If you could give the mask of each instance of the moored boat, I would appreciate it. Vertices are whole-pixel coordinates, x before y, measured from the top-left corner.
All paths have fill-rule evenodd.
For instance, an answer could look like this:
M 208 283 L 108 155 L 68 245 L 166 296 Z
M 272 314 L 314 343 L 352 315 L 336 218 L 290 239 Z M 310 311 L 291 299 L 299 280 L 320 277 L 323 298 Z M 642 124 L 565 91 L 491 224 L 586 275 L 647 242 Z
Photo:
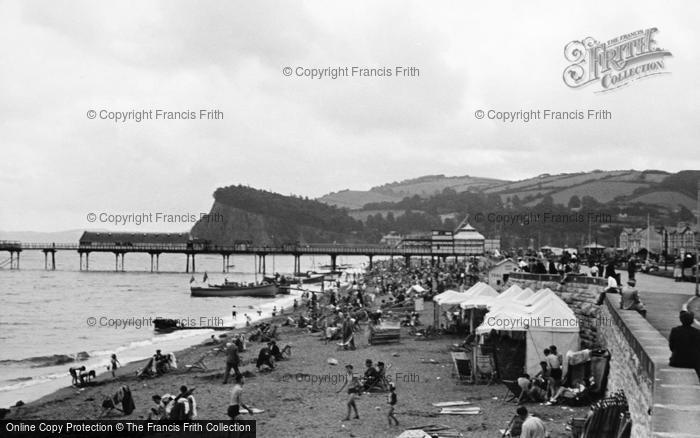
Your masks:
M 194 286 L 190 287 L 192 297 L 228 297 L 241 296 L 264 297 L 274 297 L 278 292 L 276 284 L 268 284 L 250 285 L 226 282 L 220 285 Z

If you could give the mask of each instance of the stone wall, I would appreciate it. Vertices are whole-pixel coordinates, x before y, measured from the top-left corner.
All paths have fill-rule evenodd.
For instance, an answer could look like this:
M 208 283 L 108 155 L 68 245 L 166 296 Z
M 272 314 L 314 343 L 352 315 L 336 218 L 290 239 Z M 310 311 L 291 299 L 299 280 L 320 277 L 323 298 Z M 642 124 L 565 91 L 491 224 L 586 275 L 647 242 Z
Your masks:
M 595 305 L 598 295 L 608 285 L 603 279 L 590 277 L 573 277 L 562 285 L 560 276 L 514 273 L 507 282 L 535 290 L 549 288 L 564 300 L 575 312 L 581 323 L 582 347 L 607 348 L 611 354 L 610 371 L 607 384 L 608 393 L 623 389 L 628 400 L 631 418 L 633 423 L 631 436 L 635 438 L 652 437 L 664 438 L 669 437 L 700 438 L 700 382 L 694 370 L 673 368 L 668 365 L 670 353 L 667 340 L 637 312 L 619 309 L 620 295 L 608 294 L 602 307 Z
M 607 282 L 601 278 L 581 276 L 571 276 L 562 284 L 560 275 L 544 275 L 524 273 L 511 273 L 508 279 L 507 286 L 516 284 L 523 289 L 527 287 L 536 292 L 541 289 L 548 288 L 557 294 L 574 312 L 579 321 L 581 343 L 583 348 L 595 348 L 598 344 L 598 327 L 605 323 L 604 319 L 600 318 L 600 308 L 595 304 L 599 295 L 607 286 Z
M 607 385 L 607 392 L 612 392 L 623 390 L 627 398 L 632 422 L 632 437 L 645 437 L 650 436 L 651 426 L 651 413 L 653 409 L 653 395 L 655 368 L 654 363 L 645 353 L 631 329 L 628 323 L 633 324 L 645 322 L 637 312 L 619 312 L 619 295 L 611 295 L 606 298 L 606 304 L 601 307 L 601 320 L 608 320 L 610 324 L 603 324 L 599 327 L 598 334 L 601 347 L 608 349 L 611 355 L 610 368 Z M 652 329 L 645 334 L 654 337 L 659 333 Z M 644 334 L 643 327 L 637 327 L 639 331 L 637 335 Z M 631 321 L 638 318 L 643 321 Z

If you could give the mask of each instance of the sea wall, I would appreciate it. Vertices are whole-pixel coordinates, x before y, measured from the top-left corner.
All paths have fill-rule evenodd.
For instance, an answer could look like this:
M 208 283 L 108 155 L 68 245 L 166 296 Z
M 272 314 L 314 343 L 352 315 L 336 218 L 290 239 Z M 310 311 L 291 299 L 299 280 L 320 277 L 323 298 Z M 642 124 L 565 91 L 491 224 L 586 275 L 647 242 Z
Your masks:
M 611 364 L 608 386 L 608 391 L 625 390 L 633 423 L 632 437 L 700 437 L 700 382 L 694 370 L 673 368 L 668 365 L 670 353 L 667 340 L 636 311 L 627 311 L 619 309 L 620 295 L 607 295 L 605 304 L 601 308 L 601 319 L 609 319 L 611 323 L 600 326 L 599 335 L 600 345 L 611 352 Z
M 511 273 L 508 279 L 507 286 L 515 284 L 524 289 L 528 287 L 534 291 L 548 288 L 557 294 L 574 312 L 580 323 L 580 340 L 583 348 L 594 348 L 598 342 L 598 328 L 607 322 L 600 317 L 600 310 L 596 303 L 600 293 L 604 290 L 607 283 L 603 278 L 583 276 L 569 276 L 563 284 L 562 277 L 558 275 L 547 275 L 524 273 Z

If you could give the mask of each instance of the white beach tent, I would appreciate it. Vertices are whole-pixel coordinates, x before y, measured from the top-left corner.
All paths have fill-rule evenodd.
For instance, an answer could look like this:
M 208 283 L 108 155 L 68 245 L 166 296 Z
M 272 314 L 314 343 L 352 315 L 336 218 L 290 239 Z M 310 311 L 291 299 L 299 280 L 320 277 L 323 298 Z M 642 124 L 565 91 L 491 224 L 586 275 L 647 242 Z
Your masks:
M 434 302 L 439 305 L 459 305 L 468 298 L 467 292 L 460 292 L 452 290 L 448 290 L 444 292 L 433 297 Z
M 526 344 L 525 372 L 531 375 L 535 374 L 540 370 L 539 362 L 544 359 L 543 350 L 551 345 L 556 345 L 559 352 L 578 351 L 580 345 L 578 321 L 572 309 L 552 292 L 548 293 L 543 290 L 534 295 L 546 292 L 532 305 L 508 305 L 486 314 L 483 323 L 475 330 L 478 335 L 487 334 L 493 330 L 525 332 Z M 564 373 L 566 373 L 567 363 L 562 364 Z
M 440 307 L 445 306 L 455 306 L 460 304 L 468 298 L 468 294 L 465 292 L 459 292 L 452 290 L 448 290 L 444 292 L 434 296 L 433 298 L 434 308 L 434 326 L 437 327 L 439 326 L 440 312 Z
M 460 303 L 460 307 L 464 309 L 488 308 L 499 295 L 497 291 L 490 286 L 482 283 L 484 285 L 476 289 L 470 288 L 466 293 L 469 297 L 464 301 Z
M 499 300 L 506 300 L 511 299 L 515 297 L 520 294 L 523 290 L 516 284 L 513 284 L 507 289 L 499 294 L 498 299 Z

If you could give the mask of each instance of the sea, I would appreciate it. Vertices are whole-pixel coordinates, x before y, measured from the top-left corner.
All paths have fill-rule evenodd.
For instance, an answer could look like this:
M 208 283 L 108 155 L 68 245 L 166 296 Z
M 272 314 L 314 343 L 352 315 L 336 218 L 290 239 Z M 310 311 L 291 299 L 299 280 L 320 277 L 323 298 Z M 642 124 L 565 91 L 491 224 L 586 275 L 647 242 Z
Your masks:
M 39 251 L 23 251 L 19 271 L 0 268 L 0 407 L 8 407 L 20 401 L 27 403 L 70 384 L 69 367 L 83 365 L 100 373 L 106 371 L 111 354 L 116 354 L 119 361 L 124 364 L 150 357 L 158 348 L 164 352 L 173 352 L 201 342 L 217 332 L 211 329 L 178 331 L 164 334 L 155 333 L 151 321 L 157 317 L 179 319 L 191 326 L 244 326 L 247 314 L 253 321 L 270 316 L 274 308 L 291 308 L 297 295 L 278 295 L 274 298 L 232 297 L 190 297 L 190 280 L 201 283 L 206 272 L 210 284 L 225 280 L 250 282 L 262 279 L 262 275 L 255 273 L 255 256 L 230 256 L 228 273 L 222 273 L 222 257 L 214 255 L 198 255 L 196 261 L 197 273 L 185 273 L 186 257 L 180 254 L 160 254 L 159 273 L 150 273 L 150 256 L 146 254 L 126 253 L 123 272 L 115 272 L 115 259 L 112 253 L 91 253 L 89 271 L 80 270 L 78 253 L 73 251 L 57 251 L 56 256 L 56 270 L 44 270 L 44 255 Z M 267 274 L 293 272 L 293 256 L 268 256 L 266 260 Z M 321 266 L 330 262 L 329 257 L 301 257 L 301 271 L 322 270 Z M 359 268 L 367 258 L 338 256 L 338 263 Z M 1 253 L 0 258 L 6 258 L 7 253 Z

